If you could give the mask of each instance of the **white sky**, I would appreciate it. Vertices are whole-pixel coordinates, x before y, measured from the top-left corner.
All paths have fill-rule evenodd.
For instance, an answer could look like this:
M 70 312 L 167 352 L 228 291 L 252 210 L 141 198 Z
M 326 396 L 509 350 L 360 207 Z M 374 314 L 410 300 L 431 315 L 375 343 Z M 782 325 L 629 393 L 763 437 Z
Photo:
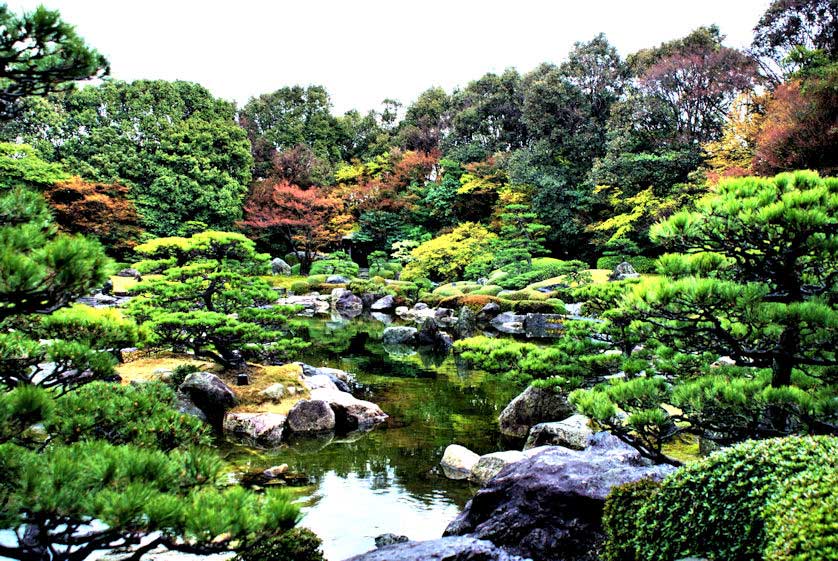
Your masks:
M 124 80 L 147 79 L 188 80 L 200 83 L 218 96 L 244 104 L 249 98 L 288 85 L 322 84 L 329 90 L 336 114 L 354 108 L 364 111 L 377 107 L 386 96 L 397 99 L 406 105 L 429 86 L 442 86 L 448 91 L 490 71 L 499 72 L 512 65 L 524 73 L 542 62 L 562 62 L 575 41 L 586 41 L 602 31 L 622 55 L 680 36 L 701 25 L 718 24 L 731 47 L 749 45 L 752 30 L 770 0 L 509 0 L 295 0 L 237 0 L 231 3 L 214 0 L 8 0 L 14 11 L 31 10 L 41 3 L 60 11 L 64 20 L 75 25 L 82 36 L 111 61 L 113 77 Z

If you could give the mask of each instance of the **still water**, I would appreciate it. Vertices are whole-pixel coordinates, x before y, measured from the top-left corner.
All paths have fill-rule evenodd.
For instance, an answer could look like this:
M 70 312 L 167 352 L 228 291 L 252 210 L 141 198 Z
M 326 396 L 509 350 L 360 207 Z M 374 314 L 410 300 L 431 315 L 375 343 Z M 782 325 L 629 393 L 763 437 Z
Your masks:
M 376 321 L 358 319 L 350 321 L 309 320 L 299 327 L 314 344 L 301 360 L 313 365 L 338 368 L 354 373 L 361 388 L 354 395 L 375 402 L 390 416 L 387 423 L 369 432 L 331 438 L 300 441 L 271 451 L 235 447 L 228 451 L 229 458 L 245 470 L 259 470 L 286 462 L 293 471 L 307 475 L 311 484 L 299 490 L 303 514 L 302 524 L 321 536 L 327 560 L 338 561 L 374 548 L 374 538 L 383 533 L 401 534 L 416 540 L 439 538 L 447 524 L 457 515 L 476 489 L 465 482 L 447 480 L 437 467 L 447 445 L 457 442 L 480 454 L 508 448 L 497 429 L 496 416 L 514 396 L 517 388 L 459 364 L 450 354 L 444 357 L 417 353 L 409 349 L 385 349 L 379 342 L 384 325 Z

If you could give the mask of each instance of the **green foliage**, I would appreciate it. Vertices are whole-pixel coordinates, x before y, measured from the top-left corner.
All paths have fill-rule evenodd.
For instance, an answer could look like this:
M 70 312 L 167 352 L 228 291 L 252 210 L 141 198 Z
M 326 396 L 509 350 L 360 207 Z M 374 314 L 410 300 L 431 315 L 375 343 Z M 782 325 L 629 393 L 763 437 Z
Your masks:
M 15 115 L 18 101 L 28 96 L 44 96 L 51 92 L 58 92 L 72 89 L 76 81 L 102 77 L 109 72 L 108 63 L 104 56 L 85 44 L 73 26 L 61 20 L 59 13 L 40 6 L 32 12 L 18 16 L 10 11 L 6 4 L 0 6 L 0 49 L 3 53 L 4 63 L 3 77 L 0 81 L 0 117 L 5 120 Z
M 144 270 L 162 272 L 162 278 L 145 281 L 132 289 L 138 295 L 130 302 L 129 313 L 145 324 L 151 333 L 149 344 L 166 345 L 176 349 L 189 348 L 195 355 L 210 358 L 227 367 L 241 366 L 249 358 L 284 360 L 305 346 L 301 340 L 289 336 L 287 316 L 293 309 L 271 306 L 277 299 L 276 292 L 259 275 L 266 275 L 268 268 L 268 255 L 255 253 L 253 242 L 240 234 L 208 231 L 186 238 L 164 238 L 153 240 L 136 248 L 137 252 L 149 258 L 141 264 Z
M 210 442 L 210 428 L 197 418 L 176 412 L 177 399 L 173 389 L 163 383 L 155 382 L 124 386 L 110 383 L 94 382 L 68 394 L 56 402 L 55 415 L 44 425 L 52 438 L 64 444 L 90 440 L 104 440 L 112 444 L 127 444 L 166 451 L 196 445 L 208 446 Z
M 188 235 L 189 221 L 200 221 L 215 229 L 229 229 L 241 216 L 241 208 L 251 177 L 252 158 L 246 132 L 234 122 L 234 104 L 213 97 L 205 88 L 188 82 L 140 81 L 130 83 L 111 81 L 27 105 L 14 134 L 33 144 L 48 160 L 61 162 L 67 170 L 90 180 L 127 185 L 146 229 L 154 235 Z M 44 119 L 51 124 L 43 127 Z
M 422 277 L 428 277 L 435 280 L 445 280 L 452 281 L 461 278 L 464 271 L 468 264 L 480 255 L 488 251 L 490 244 L 497 237 L 481 225 L 468 222 L 457 227 L 449 234 L 445 234 L 422 244 L 411 251 L 411 260 L 406 266 L 402 274 L 402 279 L 410 281 Z
M 44 317 L 40 322 L 39 331 L 43 338 L 82 342 L 90 346 L 103 349 L 118 349 L 136 346 L 141 339 L 141 334 L 137 325 L 132 320 L 124 318 L 118 310 L 111 308 L 95 308 L 81 304 L 75 304 L 68 308 L 64 308 Z
M 764 558 L 783 559 L 829 559 L 835 556 L 833 532 L 827 529 L 835 523 L 834 511 L 816 509 L 801 517 L 791 516 L 789 510 L 778 510 L 782 505 L 795 509 L 806 505 L 789 502 L 797 496 L 808 502 L 819 495 L 834 504 L 836 487 L 828 485 L 838 471 L 838 439 L 822 436 L 746 442 L 712 455 L 706 459 L 678 470 L 664 481 L 658 490 L 639 511 L 636 536 L 633 541 L 639 559 L 645 561 L 668 561 L 686 556 L 703 556 L 721 559 L 759 560 Z M 804 488 L 788 485 L 795 477 L 799 483 L 812 482 Z M 778 541 L 787 536 L 792 539 L 791 543 Z M 812 537 L 811 542 L 801 539 L 805 534 Z
M 295 281 L 290 286 L 289 290 L 292 294 L 299 295 L 308 294 L 311 290 L 311 285 L 306 281 Z
M 317 260 L 311 265 L 310 275 L 337 275 L 346 276 L 350 278 L 357 276 L 359 271 L 359 266 L 350 259 L 348 254 L 344 252 L 335 252 L 330 254 L 328 259 Z
M 638 273 L 655 273 L 657 268 L 656 259 L 648 257 L 641 256 L 604 255 L 597 260 L 596 265 L 596 269 L 606 269 L 613 270 L 621 263 L 625 261 L 631 264 Z
M 566 276 L 564 284 L 569 286 L 587 283 L 591 279 L 583 272 L 589 267 L 582 261 L 565 261 L 549 258 L 533 259 L 532 267 L 529 271 L 493 280 L 490 276 L 490 281 L 506 289 L 521 289 L 531 284 L 546 280 L 555 277 Z
M 648 479 L 643 479 L 633 482 L 613 487 L 606 499 L 602 517 L 602 525 L 606 537 L 601 556 L 603 561 L 636 561 L 634 541 L 641 528 L 637 528 L 640 521 L 638 516 L 640 509 L 654 496 L 661 483 Z
M 248 549 L 239 553 L 235 559 L 239 561 L 325 561 L 320 548 L 322 541 L 309 529 L 298 527 L 283 533 L 261 540 Z

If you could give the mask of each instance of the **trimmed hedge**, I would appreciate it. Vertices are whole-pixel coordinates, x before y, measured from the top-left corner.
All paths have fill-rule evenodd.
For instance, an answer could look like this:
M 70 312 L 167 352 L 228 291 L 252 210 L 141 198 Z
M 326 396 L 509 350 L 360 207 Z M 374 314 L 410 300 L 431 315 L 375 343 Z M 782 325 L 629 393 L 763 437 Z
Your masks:
M 596 265 L 597 269 L 601 269 L 614 270 L 621 262 L 626 261 L 631 264 L 638 273 L 648 274 L 658 272 L 656 267 L 657 259 L 644 256 L 603 256 L 598 259 Z
M 642 479 L 637 481 L 617 486 L 613 488 L 606 499 L 603 511 L 602 522 L 606 537 L 601 556 L 603 561 L 636 561 L 634 539 L 639 530 L 638 526 L 639 520 L 638 514 L 643 505 L 649 501 L 660 487 L 661 483 L 650 479 Z
M 810 436 L 744 442 L 679 470 L 666 479 L 658 490 L 638 512 L 637 532 L 633 540 L 637 561 L 667 561 L 692 556 L 723 560 L 752 561 L 770 559 L 778 561 L 838 560 L 835 532 L 838 527 L 838 512 L 835 508 L 838 476 L 838 437 Z M 612 527 L 606 531 L 619 532 L 618 528 Z

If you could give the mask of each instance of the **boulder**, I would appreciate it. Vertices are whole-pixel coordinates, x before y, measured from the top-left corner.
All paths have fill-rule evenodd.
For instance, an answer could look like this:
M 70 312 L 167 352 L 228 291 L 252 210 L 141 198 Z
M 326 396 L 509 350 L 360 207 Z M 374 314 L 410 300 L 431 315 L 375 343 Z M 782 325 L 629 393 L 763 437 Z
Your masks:
M 455 325 L 458 319 L 453 309 L 445 308 L 437 308 L 434 312 L 433 318 L 435 319 L 438 325 L 443 325 L 448 326 Z
M 478 314 L 478 319 L 484 319 L 493 318 L 501 312 L 501 309 L 499 304 L 495 302 L 489 302 L 485 304 Z
M 280 383 L 274 383 L 263 390 L 259 392 L 259 395 L 270 401 L 280 401 L 285 394 L 286 390 L 284 385 Z
M 633 449 L 608 433 L 598 433 L 592 440 L 591 446 L 582 452 L 562 447 L 544 447 L 535 449 L 530 456 L 506 466 L 482 488 L 476 494 L 461 513 L 446 529 L 445 535 L 461 535 L 488 540 L 514 554 L 546 561 L 588 561 L 599 547 L 603 538 L 601 519 L 605 498 L 613 487 L 645 478 L 660 480 L 676 468 L 669 466 L 651 466 Z
M 278 305 L 295 306 L 299 306 L 303 309 L 297 314 L 301 315 L 312 316 L 316 314 L 327 314 L 330 310 L 330 305 L 328 301 L 321 299 L 317 294 L 311 294 L 307 295 L 294 295 L 279 299 L 276 303 Z
M 303 382 L 304 386 L 310 390 L 323 389 L 338 391 L 337 387 L 330 377 L 324 374 L 315 374 L 315 375 L 304 377 Z
M 274 447 L 280 444 L 286 420 L 285 416 L 274 413 L 230 413 L 224 419 L 223 426 L 225 434 L 255 446 Z
M 342 432 L 348 432 L 354 430 L 365 430 L 387 419 L 387 415 L 381 410 L 379 406 L 371 402 L 358 399 L 348 393 L 333 389 L 322 388 L 313 390 L 310 393 L 312 400 L 319 400 L 325 402 L 331 407 L 335 421 L 333 427 Z
M 219 432 L 222 428 L 222 424 L 226 411 L 236 405 L 236 398 L 234 393 L 217 375 L 207 372 L 197 372 L 188 374 L 177 390 L 183 401 L 187 401 L 202 411 L 207 422 Z
M 338 297 L 334 302 L 334 306 L 337 311 L 343 315 L 354 317 L 361 314 L 363 310 L 363 303 L 361 299 L 348 291 L 346 291 Z
M 594 434 L 589 425 L 591 419 L 578 413 L 562 421 L 555 422 L 539 423 L 531 428 L 524 448 L 525 450 L 545 445 L 558 445 L 577 450 L 582 450 L 588 447 L 590 439 Z
M 525 561 L 521 558 L 507 553 L 490 542 L 467 537 L 455 536 L 426 541 L 397 543 L 346 559 L 345 561 L 511 561 Z
M 513 450 L 508 451 L 496 452 L 480 456 L 477 462 L 473 467 L 469 476 L 469 480 L 482 486 L 503 469 L 507 465 L 522 460 L 525 456 L 524 452 Z
M 393 321 L 393 317 L 387 313 L 377 312 L 371 312 L 370 315 L 371 318 L 385 325 L 390 325 Z
M 499 426 L 502 433 L 508 436 L 523 438 L 527 436 L 532 426 L 545 422 L 565 419 L 574 414 L 576 409 L 567 401 L 567 396 L 550 388 L 540 388 L 531 386 L 511 401 L 499 416 Z
M 380 548 L 399 543 L 404 543 L 409 541 L 409 537 L 402 535 L 398 535 L 391 533 L 386 533 L 378 536 L 374 538 L 376 548 Z
M 401 344 L 411 344 L 415 342 L 418 331 L 415 327 L 396 326 L 392 326 L 385 329 L 382 335 L 382 343 L 392 345 Z
M 273 275 L 281 275 L 288 276 L 292 274 L 292 269 L 290 265 L 284 260 L 278 257 L 271 259 L 271 267 Z
M 453 345 L 453 342 L 448 334 L 439 329 L 438 320 L 433 318 L 427 318 L 422 325 L 417 334 L 417 341 L 419 345 L 432 347 L 437 350 L 446 351 Z
M 454 330 L 458 338 L 463 338 L 472 337 L 476 331 L 476 316 L 469 306 L 462 306 L 458 315 Z
M 391 295 L 386 295 L 372 303 L 370 307 L 371 310 L 376 312 L 387 311 L 391 310 L 395 308 L 395 298 Z
M 342 275 L 331 275 L 327 277 L 326 282 L 328 284 L 349 284 L 352 280 Z
M 496 316 L 490 323 L 497 331 L 508 334 L 523 334 L 525 330 L 524 324 L 526 319 L 526 315 L 519 315 L 512 312 L 505 312 Z
M 314 433 L 331 431 L 335 429 L 336 424 L 335 414 L 329 403 L 323 400 L 315 399 L 310 400 L 301 400 L 294 405 L 289 412 L 286 421 L 287 428 L 294 433 Z
M 446 448 L 440 464 L 446 477 L 457 480 L 468 478 L 481 457 L 477 454 L 460 445 L 452 444 Z
M 112 280 L 108 279 L 109 280 L 106 280 L 104 284 L 100 290 L 102 294 L 108 295 L 112 295 L 113 289 L 113 284 Z
M 264 470 L 262 473 L 264 476 L 270 479 L 274 479 L 281 476 L 285 474 L 289 471 L 289 464 L 284 463 L 277 466 L 273 466 Z
M 121 277 L 132 278 L 140 282 L 142 279 L 141 273 L 135 268 L 124 268 L 117 272 L 115 276 Z
M 640 276 L 629 262 L 624 261 L 619 264 L 616 267 L 609 277 L 609 280 L 614 281 L 619 281 L 634 278 L 639 278 Z
M 526 338 L 555 338 L 559 337 L 563 334 L 564 328 L 563 324 L 565 316 L 557 314 L 530 313 L 525 315 L 524 325 Z

